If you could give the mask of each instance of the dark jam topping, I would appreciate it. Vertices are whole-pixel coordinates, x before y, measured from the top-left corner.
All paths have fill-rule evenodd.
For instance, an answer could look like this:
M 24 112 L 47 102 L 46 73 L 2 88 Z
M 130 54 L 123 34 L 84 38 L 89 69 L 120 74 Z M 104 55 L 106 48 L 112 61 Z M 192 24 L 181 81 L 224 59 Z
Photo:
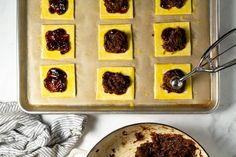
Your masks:
M 129 7 L 128 0 L 104 0 L 104 4 L 108 13 L 126 13 L 128 11 Z
M 120 73 L 106 72 L 103 75 L 103 83 L 102 81 L 104 90 L 105 93 L 120 95 L 125 94 L 127 90 L 131 83 L 130 77 L 128 76 L 124 76 L 124 75 Z
M 44 87 L 47 89 L 51 92 L 64 92 L 66 90 L 67 86 L 67 75 L 63 70 L 56 68 L 52 68 L 48 71 L 47 76 L 44 80 Z
M 65 54 L 65 53 L 69 52 L 70 48 L 71 48 L 70 43 L 70 37 L 64 29 L 59 28 L 59 29 L 54 30 L 52 31 L 48 31 L 45 36 L 47 44 L 47 48 L 49 51 L 53 51 L 56 50 L 60 51 L 61 54 Z
M 106 52 L 115 53 L 124 53 L 126 52 L 128 48 L 128 44 L 127 35 L 123 32 L 119 30 L 115 29 L 111 29 L 113 30 L 110 30 L 105 34 L 104 39 L 104 47 L 106 51 Z
M 185 5 L 186 1 L 187 0 L 161 0 L 160 6 L 165 9 L 171 9 L 173 7 L 179 8 L 179 9 L 183 7 Z
M 61 15 L 65 13 L 68 9 L 68 0 L 49 0 L 49 11 L 51 14 L 58 13 L 56 14 Z
M 185 90 L 186 81 L 183 82 L 183 86 L 179 89 L 173 89 L 171 83 L 172 80 L 175 79 L 179 79 L 183 77 L 185 75 L 183 71 L 178 69 L 174 69 L 174 70 L 167 71 L 164 75 L 163 79 L 163 83 L 161 87 L 169 93 L 172 92 L 179 93 L 183 93 Z
M 136 134 L 135 132 L 136 141 L 135 142 L 144 140 L 144 136 L 141 132 L 137 132 Z
M 163 31 L 161 36 L 163 40 L 163 42 L 164 42 L 162 46 L 165 50 L 165 51 L 170 52 L 174 52 L 178 51 L 183 50 L 186 46 L 187 41 L 186 34 L 185 30 L 182 28 L 176 27 L 178 28 L 167 28 L 164 30 Z
M 135 155 L 135 157 L 196 157 L 196 149 L 197 149 L 193 141 L 188 139 L 184 139 L 181 135 L 173 134 L 159 134 L 153 133 L 151 134 L 152 138 L 152 142 L 147 142 L 140 145 L 137 149 Z

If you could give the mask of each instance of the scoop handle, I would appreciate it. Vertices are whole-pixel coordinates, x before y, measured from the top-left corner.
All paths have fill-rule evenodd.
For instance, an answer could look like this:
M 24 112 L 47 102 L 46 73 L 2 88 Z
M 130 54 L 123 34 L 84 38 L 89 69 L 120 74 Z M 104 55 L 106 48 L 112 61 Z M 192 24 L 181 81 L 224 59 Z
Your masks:
M 226 69 L 234 65 L 236 65 L 236 58 L 218 67 L 214 70 L 214 72 L 218 72 L 222 70 Z

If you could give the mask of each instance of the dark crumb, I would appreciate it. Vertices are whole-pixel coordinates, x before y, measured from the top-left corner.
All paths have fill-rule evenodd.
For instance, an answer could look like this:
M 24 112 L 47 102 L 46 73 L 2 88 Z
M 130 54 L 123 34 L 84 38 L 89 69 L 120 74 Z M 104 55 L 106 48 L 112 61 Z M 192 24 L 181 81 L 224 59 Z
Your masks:
M 128 49 L 128 41 L 126 33 L 125 33 L 121 31 L 116 29 L 111 29 L 113 30 L 110 30 L 105 34 L 104 39 L 104 47 L 106 51 L 106 52 L 113 53 L 125 53 Z
M 113 148 L 112 151 L 114 153 L 117 151 Z
M 47 76 L 44 80 L 44 87 L 49 90 L 47 91 L 54 92 L 64 92 L 66 90 L 67 86 L 67 74 L 62 70 L 58 68 L 52 68 L 47 72 Z
M 152 37 L 154 37 L 154 34 L 152 34 Z
M 181 135 L 173 134 L 159 134 L 153 133 L 151 134 L 152 138 L 152 142 L 147 142 L 140 145 L 137 149 L 135 153 L 135 157 L 196 157 L 196 149 L 197 149 L 193 141 L 188 139 L 184 139 Z
M 186 81 L 183 82 L 183 84 L 182 88 L 178 89 L 173 89 L 171 85 L 171 81 L 174 79 L 178 79 L 183 77 L 185 75 L 183 71 L 179 69 L 173 69 L 175 70 L 170 70 L 165 73 L 163 79 L 163 84 L 161 85 L 162 89 L 166 90 L 169 94 L 171 92 L 179 93 L 183 93 L 185 90 Z
M 127 12 L 129 8 L 128 0 L 104 0 L 104 4 L 108 13 L 122 13 L 122 14 Z
M 171 129 L 170 128 L 163 125 L 162 128 L 167 130 Z M 175 131 L 173 130 L 175 129 L 171 128 L 172 131 Z
M 96 152 L 99 152 L 99 149 L 97 149 Z
M 49 9 L 48 9 L 51 14 L 58 13 L 56 14 L 61 15 L 65 13 L 68 9 L 68 0 L 49 0 Z
M 122 136 L 123 135 L 127 136 L 128 134 L 125 130 L 122 132 Z
M 160 6 L 165 9 L 171 9 L 173 7 L 179 8 L 179 9 L 183 7 L 185 5 L 186 1 L 187 0 L 161 0 Z
M 182 50 L 186 47 L 187 41 L 186 33 L 184 29 L 179 27 L 175 28 L 168 28 L 164 29 L 161 35 L 162 38 L 164 43 L 163 44 L 162 46 L 165 51 L 170 52 L 174 52 Z
M 136 141 L 134 141 L 134 143 L 138 141 L 142 141 L 144 139 L 144 135 L 140 132 L 136 133 L 135 132 Z
M 115 157 L 115 154 L 110 154 L 109 157 Z
M 121 143 L 123 146 L 127 144 L 127 141 L 122 141 L 122 143 Z
M 130 77 L 128 76 L 126 76 L 120 73 L 106 72 L 103 75 L 103 83 L 102 81 L 104 90 L 105 93 L 113 94 L 113 93 L 117 95 L 121 95 L 125 93 L 126 93 L 127 90 L 131 83 Z
M 146 131 L 144 130 L 150 130 L 150 128 L 146 126 L 142 126 L 143 125 L 139 126 L 143 129 L 142 130 Z
M 71 48 L 70 43 L 70 37 L 64 29 L 58 28 L 60 29 L 58 29 L 51 31 L 46 32 L 45 36 L 47 44 L 47 46 L 46 44 L 48 50 L 51 51 L 57 50 L 60 51 L 61 54 L 64 54 L 70 51 Z

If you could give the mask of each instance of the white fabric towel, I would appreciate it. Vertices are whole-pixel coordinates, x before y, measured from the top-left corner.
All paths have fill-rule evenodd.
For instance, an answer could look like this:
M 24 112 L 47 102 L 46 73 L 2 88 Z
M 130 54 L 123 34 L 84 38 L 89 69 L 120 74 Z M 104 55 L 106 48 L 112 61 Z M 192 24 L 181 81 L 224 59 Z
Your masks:
M 60 117 L 50 124 L 44 124 L 40 116 L 38 115 L 32 115 L 25 113 L 21 110 L 16 102 L 12 102 L 6 103 L 0 102 L 0 157 L 14 157 L 18 156 L 23 157 L 63 157 L 69 154 L 79 140 L 82 134 L 83 128 L 87 118 L 83 115 L 67 115 Z

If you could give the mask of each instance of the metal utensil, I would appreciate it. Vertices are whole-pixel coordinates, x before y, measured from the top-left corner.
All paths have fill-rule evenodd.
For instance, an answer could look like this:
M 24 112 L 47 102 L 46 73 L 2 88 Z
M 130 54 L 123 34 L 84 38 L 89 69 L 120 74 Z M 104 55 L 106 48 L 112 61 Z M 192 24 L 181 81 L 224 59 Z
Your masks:
M 214 57 L 211 57 L 212 51 L 219 46 L 219 44 L 230 37 L 235 33 L 236 33 L 236 27 L 225 34 L 209 47 L 202 56 L 199 63 L 192 71 L 181 78 L 176 78 L 171 80 L 171 84 L 174 89 L 179 89 L 183 86 L 183 82 L 197 73 L 201 72 L 214 73 L 218 72 L 222 70 L 232 66 L 236 64 L 236 58 L 229 61 L 221 65 L 214 64 L 214 61 L 221 56 L 233 48 L 236 47 L 236 43 L 227 49 L 220 53 Z

